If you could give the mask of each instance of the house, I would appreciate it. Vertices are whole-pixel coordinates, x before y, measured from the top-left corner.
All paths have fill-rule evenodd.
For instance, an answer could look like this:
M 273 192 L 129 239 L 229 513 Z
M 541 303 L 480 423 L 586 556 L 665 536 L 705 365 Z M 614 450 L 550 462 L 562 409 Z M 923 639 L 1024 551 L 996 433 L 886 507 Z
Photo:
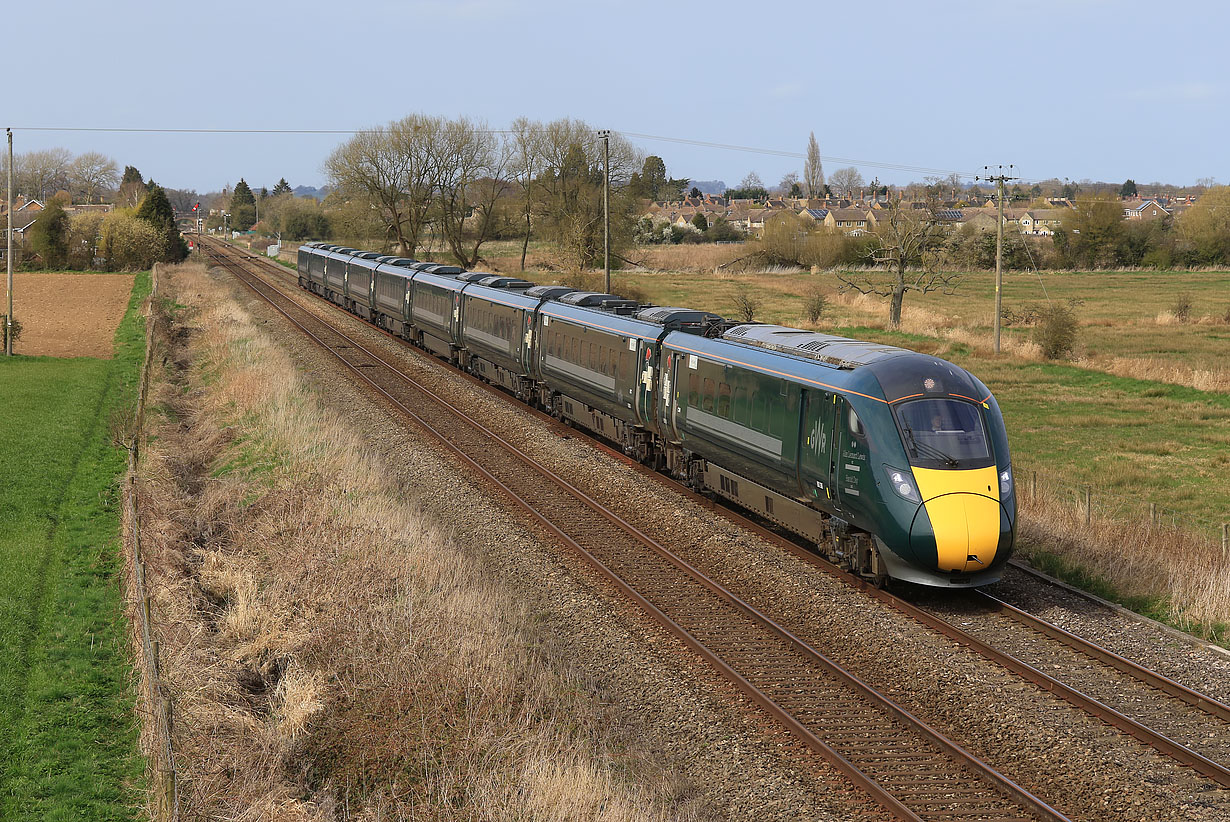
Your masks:
M 829 214 L 829 210 L 825 208 L 804 208 L 797 214 L 800 218 L 811 221 L 818 224 L 823 224 Z
M 859 230 L 864 232 L 869 229 L 869 210 L 851 207 L 831 210 L 825 218 L 825 225 L 848 232 Z
M 1020 233 L 1043 236 L 1049 236 L 1054 234 L 1054 230 L 1062 225 L 1063 215 L 1070 213 L 1070 209 L 1037 209 L 1024 212 L 1019 218 Z
M 1172 216 L 1172 211 L 1164 207 L 1155 199 L 1149 199 L 1136 204 L 1127 204 L 1124 208 L 1124 218 L 1129 220 L 1162 219 Z

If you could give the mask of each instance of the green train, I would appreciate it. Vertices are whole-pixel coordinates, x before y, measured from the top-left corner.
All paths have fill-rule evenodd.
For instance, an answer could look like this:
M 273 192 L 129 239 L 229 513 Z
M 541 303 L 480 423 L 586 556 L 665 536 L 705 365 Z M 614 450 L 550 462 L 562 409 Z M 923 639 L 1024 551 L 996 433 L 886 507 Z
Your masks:
M 997 581 L 1013 549 L 1017 503 L 1003 418 L 991 392 L 972 374 L 945 360 L 894 347 L 774 325 L 731 323 L 716 315 L 691 309 L 642 305 L 610 294 L 594 293 L 321 244 L 307 244 L 299 250 L 299 285 L 538 407 L 622 446 L 625 452 L 701 491 L 728 499 L 804 537 L 833 562 L 878 584 L 894 579 L 940 587 L 971 587 Z

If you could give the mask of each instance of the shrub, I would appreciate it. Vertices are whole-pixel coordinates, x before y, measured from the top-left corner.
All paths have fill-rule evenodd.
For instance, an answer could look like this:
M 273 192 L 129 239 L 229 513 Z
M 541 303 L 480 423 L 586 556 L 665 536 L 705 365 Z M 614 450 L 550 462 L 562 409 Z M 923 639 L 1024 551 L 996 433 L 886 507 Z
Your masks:
M 98 252 L 103 261 L 103 267 L 110 271 L 132 271 L 149 269 L 155 262 L 164 257 L 167 235 L 144 220 L 138 219 L 126 212 L 112 212 L 102 221 L 98 246 Z
M 752 292 L 748 286 L 742 285 L 737 288 L 733 298 L 736 316 L 744 322 L 752 322 L 756 313 L 762 305 L 762 300 Z
M 8 323 L 6 314 L 0 314 L 0 350 L 7 350 Z M 12 325 L 12 333 L 14 343 L 20 339 L 22 328 L 20 321 L 14 318 Z
M 817 285 L 806 295 L 804 303 L 804 312 L 807 319 L 810 323 L 815 323 L 820 319 L 828 305 L 828 297 Z
M 1193 304 L 1192 298 L 1190 293 L 1184 292 L 1179 294 L 1171 312 L 1179 323 L 1186 323 L 1190 321 Z
M 1037 323 L 1034 333 L 1035 342 L 1041 347 L 1043 355 L 1048 359 L 1058 359 L 1070 356 L 1075 346 L 1078 326 L 1075 313 L 1071 305 L 1053 305 L 1036 311 Z

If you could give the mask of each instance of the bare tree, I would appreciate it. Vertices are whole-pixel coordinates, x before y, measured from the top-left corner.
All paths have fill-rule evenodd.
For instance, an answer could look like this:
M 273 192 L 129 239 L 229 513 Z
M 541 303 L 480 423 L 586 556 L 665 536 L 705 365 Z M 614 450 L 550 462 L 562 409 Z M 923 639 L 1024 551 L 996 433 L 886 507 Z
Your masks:
M 907 292 L 914 291 L 921 293 L 939 290 L 947 294 L 952 294 L 959 279 L 959 273 L 941 271 L 939 267 L 947 228 L 935 220 L 928 209 L 902 208 L 900 201 L 890 201 L 873 234 L 868 250 L 870 261 L 887 269 L 888 277 L 864 276 L 842 273 L 836 274 L 843 290 L 851 290 L 890 298 L 890 327 L 900 327 L 903 302 Z
M 63 147 L 27 152 L 14 156 L 14 180 L 16 192 L 30 198 L 45 201 L 58 191 L 69 187 L 69 171 L 72 164 L 73 154 Z
M 740 184 L 740 188 L 745 189 L 751 189 L 756 188 L 765 189 L 764 184 L 757 172 L 753 170 L 748 173 L 743 179 Z
M 119 180 L 119 173 L 116 161 L 98 152 L 87 152 L 78 156 L 71 164 L 68 175 L 73 195 L 83 197 L 86 202 L 92 202 L 104 193 L 114 187 Z
M 783 175 L 777 187 L 779 192 L 786 196 L 793 196 L 791 193 L 799 183 L 799 177 L 797 172 L 791 171 Z
M 545 152 L 543 144 L 543 125 L 520 116 L 511 126 L 512 155 L 510 159 L 509 171 L 520 190 L 522 201 L 522 215 L 524 219 L 524 231 L 521 254 L 521 271 L 525 270 L 526 260 L 532 228 L 533 194 L 536 180 L 545 168 Z
M 594 129 L 584 122 L 565 118 L 547 123 L 542 130 L 542 145 L 544 168 L 537 186 L 537 207 L 545 225 L 554 235 L 571 268 L 581 269 L 596 260 L 602 248 L 602 151 Z M 628 217 L 629 204 L 626 189 L 632 173 L 641 167 L 642 160 L 635 148 L 621 135 L 615 133 L 610 136 L 610 158 L 612 234 L 616 244 L 631 233 L 631 221 Z
M 439 209 L 440 228 L 452 252 L 462 267 L 472 268 L 478 263 L 480 247 L 491 235 L 496 224 L 496 209 L 498 201 L 508 188 L 505 174 L 511 147 L 510 141 L 500 140 L 484 122 L 463 118 L 443 123 L 437 142 L 437 170 L 436 187 Z
M 834 172 L 829 179 L 830 188 L 836 193 L 841 193 L 850 197 L 856 191 L 864 186 L 865 182 L 860 172 L 854 167 L 845 167 Z
M 813 130 L 809 137 L 804 168 L 804 181 L 809 197 L 816 197 L 823 196 L 825 180 L 819 148 Z
M 438 123 L 435 119 L 413 115 L 386 127 L 382 126 L 363 131 L 335 150 L 326 161 L 325 168 L 332 186 L 345 196 L 360 197 L 369 201 L 378 211 L 388 241 L 395 246 L 398 253 L 412 256 L 416 251 L 431 200 L 436 168 L 436 152 L 434 144 Z

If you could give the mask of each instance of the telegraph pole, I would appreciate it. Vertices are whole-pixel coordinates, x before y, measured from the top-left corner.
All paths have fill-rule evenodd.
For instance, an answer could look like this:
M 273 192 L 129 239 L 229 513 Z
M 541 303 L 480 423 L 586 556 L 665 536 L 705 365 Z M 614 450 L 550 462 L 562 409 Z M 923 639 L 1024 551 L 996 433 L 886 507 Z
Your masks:
M 8 148 L 7 212 L 7 232 L 6 255 L 7 277 L 7 307 L 5 337 L 5 350 L 6 356 L 13 356 L 13 214 L 13 136 L 11 128 L 6 128 Z
M 1005 182 L 1020 179 L 1006 174 L 1004 165 L 1000 165 L 996 167 L 998 175 L 990 175 L 990 166 L 984 166 L 984 175 L 974 178 L 978 180 L 982 180 L 997 183 L 997 204 L 998 208 L 996 262 L 994 330 L 994 353 L 1000 353 L 1002 299 L 1002 252 L 1004 232 L 1004 210 Z M 1006 168 L 1009 174 L 1015 166 L 1010 164 Z
M 603 197 L 604 223 L 604 269 L 605 273 L 604 286 L 605 293 L 611 292 L 610 237 L 609 202 L 610 171 L 609 166 L 609 146 L 610 130 L 598 130 L 598 136 L 604 143 L 604 174 Z

